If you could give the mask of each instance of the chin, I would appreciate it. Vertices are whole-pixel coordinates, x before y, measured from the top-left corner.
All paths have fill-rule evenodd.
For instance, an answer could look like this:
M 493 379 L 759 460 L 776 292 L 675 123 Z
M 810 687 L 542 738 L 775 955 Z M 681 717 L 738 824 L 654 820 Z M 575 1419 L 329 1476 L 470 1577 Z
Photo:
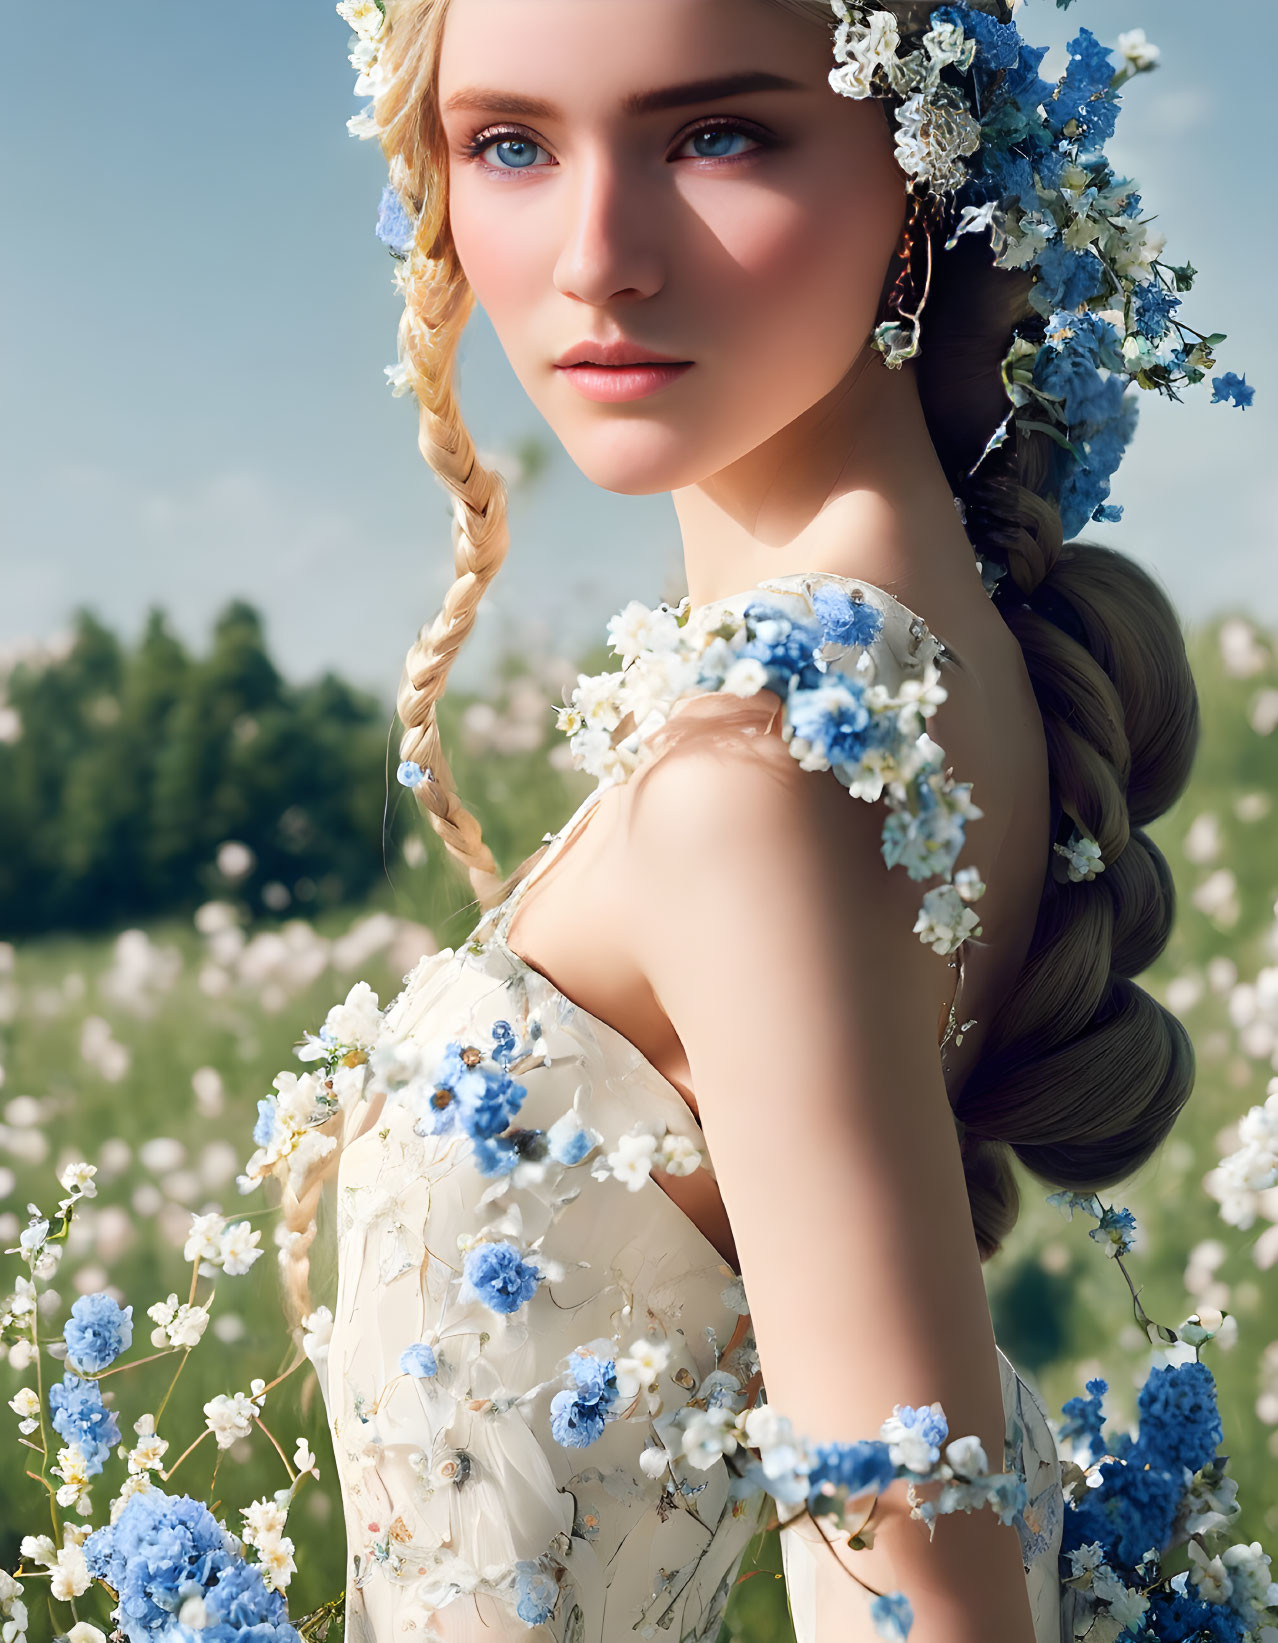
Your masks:
M 717 466 L 712 453 L 675 426 L 619 420 L 611 427 L 555 429 L 561 443 L 572 462 L 591 483 L 618 495 L 644 496 L 668 492 L 698 482 Z

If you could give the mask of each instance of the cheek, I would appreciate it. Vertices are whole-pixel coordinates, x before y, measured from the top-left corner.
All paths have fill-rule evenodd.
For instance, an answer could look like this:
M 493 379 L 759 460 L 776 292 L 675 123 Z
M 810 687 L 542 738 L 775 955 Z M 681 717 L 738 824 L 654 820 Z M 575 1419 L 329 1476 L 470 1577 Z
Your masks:
M 536 191 L 500 183 L 483 185 L 466 176 L 450 184 L 449 219 L 453 241 L 460 263 L 477 301 L 487 315 L 514 364 L 537 340 L 528 330 L 552 281 L 555 247 L 550 243 L 547 216 L 530 197 L 518 202 L 512 196 L 518 191 L 530 196 Z M 504 189 L 512 198 L 500 198 Z
M 846 178 L 811 178 L 807 186 L 758 193 L 721 225 L 715 239 L 718 267 L 704 289 L 714 297 L 710 324 L 727 340 L 745 342 L 753 352 L 787 361 L 790 372 L 803 372 L 805 360 L 827 374 L 837 355 L 848 365 L 865 340 L 876 316 L 883 279 L 900 233 L 905 206 L 903 180 L 897 175 L 851 187 Z

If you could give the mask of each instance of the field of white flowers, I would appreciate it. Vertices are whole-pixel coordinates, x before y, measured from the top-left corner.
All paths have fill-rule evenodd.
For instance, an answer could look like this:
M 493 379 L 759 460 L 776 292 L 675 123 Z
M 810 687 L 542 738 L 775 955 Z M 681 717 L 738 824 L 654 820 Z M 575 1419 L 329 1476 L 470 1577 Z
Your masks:
M 251 1151 L 257 1104 L 281 1069 L 300 1070 L 292 1048 L 360 978 L 388 1002 L 419 955 L 463 939 L 474 916 L 451 913 L 424 923 L 413 881 L 449 873 L 434 839 L 410 842 L 378 904 L 355 913 L 253 922 L 233 894 L 234 851 L 226 857 L 228 890 L 193 917 L 99 938 L 51 937 L 0 947 L 0 1252 L 0 1322 L 20 1312 L 28 1268 L 16 1248 L 34 1210 L 47 1218 L 65 1195 L 62 1174 L 81 1161 L 96 1168 L 38 1294 L 40 1336 L 56 1341 L 77 1298 L 103 1292 L 132 1307 L 133 1343 L 120 1362 L 152 1359 L 103 1387 L 123 1436 L 94 1489 L 113 1493 L 157 1419 L 157 1464 L 242 1533 L 243 1508 L 297 1482 L 287 1521 L 297 1558 L 280 1557 L 278 1581 L 296 1618 L 339 1591 L 344 1544 L 326 1432 L 312 1372 L 304 1363 L 273 1394 L 267 1421 L 221 1443 L 205 1406 L 275 1380 L 296 1356 L 280 1320 L 272 1209 L 259 1192 L 242 1196 L 235 1181 Z M 1161 1156 L 1129 1183 L 1100 1197 L 1132 1209 L 1140 1232 L 1127 1264 L 1149 1316 L 1176 1327 L 1192 1312 L 1229 1314 L 1203 1356 L 1214 1375 L 1241 1512 L 1231 1538 L 1278 1545 L 1278 1093 L 1259 1114 L 1278 1069 L 1278 640 L 1236 617 L 1195 635 L 1194 656 L 1205 713 L 1202 749 L 1190 791 L 1152 831 L 1173 864 L 1181 897 L 1177 929 L 1164 960 L 1142 981 L 1187 1022 L 1200 1065 L 1192 1100 Z M 1085 1234 L 1044 1201 L 1049 1188 L 1023 1176 L 1023 1220 L 987 1273 L 998 1339 L 1054 1414 L 1095 1375 L 1108 1379 L 1107 1414 L 1120 1426 L 1135 1426 L 1135 1392 L 1152 1366 L 1193 1357 L 1188 1347 L 1153 1348 L 1137 1323 L 1123 1277 Z M 547 694 L 515 681 L 502 701 L 470 712 L 470 773 L 484 772 L 483 819 L 504 817 L 493 842 L 507 866 L 569 808 L 549 784 L 522 781 L 531 761 L 546 765 Z M 0 1571 L 18 1567 L 23 1538 L 51 1534 L 50 1495 L 25 1473 L 42 1470 L 38 1434 L 21 1430 L 22 1389 L 36 1386 L 31 1354 L 9 1333 L 0 1360 L 0 1531 Z M 203 1266 L 198 1301 L 209 1313 L 198 1347 L 175 1346 L 164 1325 L 195 1292 L 190 1248 L 195 1217 L 224 1216 L 239 1254 Z M 780 1583 L 747 1579 L 729 1609 L 729 1627 L 745 1643 L 787 1635 Z M 73 1600 L 56 1598 L 54 1587 L 27 1586 L 30 1639 L 66 1634 L 80 1614 Z M 108 1606 L 88 1593 L 82 1613 L 100 1621 Z M 762 1545 L 759 1568 L 779 1570 L 775 1544 Z M 61 1371 L 47 1360 L 43 1385 Z

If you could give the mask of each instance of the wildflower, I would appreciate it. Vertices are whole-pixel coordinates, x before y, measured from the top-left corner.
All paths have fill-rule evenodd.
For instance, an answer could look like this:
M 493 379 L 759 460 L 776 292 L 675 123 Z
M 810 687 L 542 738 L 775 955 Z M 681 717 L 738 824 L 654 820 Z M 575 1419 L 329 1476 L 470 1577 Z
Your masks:
M 257 1410 L 252 1400 L 245 1393 L 237 1393 L 232 1396 L 219 1395 L 203 1405 L 207 1428 L 213 1433 L 218 1449 L 228 1449 L 239 1439 L 250 1435 Z
M 220 1237 L 217 1261 L 229 1275 L 242 1275 L 248 1272 L 254 1263 L 264 1252 L 256 1246 L 260 1243 L 261 1229 L 255 1229 L 245 1220 L 225 1228 Z
M 97 1193 L 97 1186 L 94 1179 L 98 1167 L 81 1161 L 67 1166 L 59 1176 L 59 1181 L 65 1191 L 84 1197 L 94 1197 Z
M 116 1416 L 104 1406 L 98 1384 L 66 1372 L 61 1382 L 50 1385 L 48 1396 L 52 1426 L 68 1444 L 77 1443 L 85 1458 L 86 1470 L 91 1477 L 100 1473 L 113 1445 L 119 1441 L 120 1435 Z
M 121 1309 L 116 1301 L 104 1292 L 79 1297 L 71 1309 L 71 1314 L 63 1332 L 69 1359 L 77 1369 L 90 1374 L 100 1373 L 132 1343 L 132 1306 Z

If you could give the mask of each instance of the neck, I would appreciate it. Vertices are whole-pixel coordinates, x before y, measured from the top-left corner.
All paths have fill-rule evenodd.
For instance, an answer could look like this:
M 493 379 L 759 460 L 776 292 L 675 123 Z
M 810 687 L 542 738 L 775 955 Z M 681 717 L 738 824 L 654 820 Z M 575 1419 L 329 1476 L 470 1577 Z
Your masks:
M 942 572 L 971 579 L 975 561 L 923 416 L 913 366 L 892 372 L 868 345 L 833 391 L 758 447 L 705 480 L 672 492 L 682 536 L 688 590 L 694 608 L 743 590 L 768 577 L 819 570 L 905 588 Z

